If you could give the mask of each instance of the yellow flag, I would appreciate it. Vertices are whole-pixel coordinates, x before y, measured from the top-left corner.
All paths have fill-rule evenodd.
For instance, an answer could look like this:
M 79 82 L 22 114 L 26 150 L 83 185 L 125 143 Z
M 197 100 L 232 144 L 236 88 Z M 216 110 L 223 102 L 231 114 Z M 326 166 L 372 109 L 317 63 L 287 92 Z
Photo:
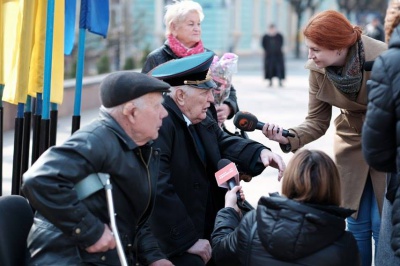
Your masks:
M 5 84 L 6 78 L 10 75 L 12 63 L 14 47 L 16 46 L 16 36 L 17 26 L 19 7 L 19 0 L 0 0 L 0 84 Z
M 6 76 L 3 100 L 13 104 L 24 103 L 26 102 L 28 88 L 29 72 L 29 64 L 31 56 L 32 43 L 33 39 L 33 30 L 34 24 L 33 22 L 35 6 L 36 1 L 32 0 L 20 0 L 18 6 L 18 11 L 16 27 L 16 36 L 14 49 L 12 53 L 11 66 L 11 70 L 10 75 Z M 14 22 L 15 17 L 10 17 L 15 14 L 7 12 L 5 14 L 5 27 L 10 22 Z M 9 66 L 5 65 L 6 69 Z M 7 34 L 5 37 L 8 38 Z
M 47 0 L 39 0 L 37 6 L 35 21 L 34 42 L 30 66 L 31 66 L 30 70 L 29 87 L 28 92 L 31 96 L 36 97 L 37 93 L 42 93 L 44 84 L 45 44 L 47 5 Z M 54 23 L 53 42 L 52 65 L 52 72 L 50 101 L 53 103 L 61 104 L 63 100 L 64 62 L 64 30 L 65 0 L 55 0 Z
M 3 14 L 4 6 L 4 0 L 0 0 L 0 85 L 4 85 L 4 44 L 3 46 L 4 40 L 3 41 L 4 36 L 4 29 L 3 22 L 4 18 Z

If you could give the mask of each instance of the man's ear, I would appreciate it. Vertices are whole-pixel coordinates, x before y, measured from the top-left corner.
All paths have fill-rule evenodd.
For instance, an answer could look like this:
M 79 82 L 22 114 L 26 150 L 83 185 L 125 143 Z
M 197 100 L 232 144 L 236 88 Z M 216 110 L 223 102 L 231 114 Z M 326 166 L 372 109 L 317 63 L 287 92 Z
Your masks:
M 123 108 L 123 115 L 125 115 L 127 119 L 131 122 L 133 122 L 135 114 L 137 108 L 134 103 L 130 102 L 129 102 L 125 104 Z
M 184 90 L 178 88 L 175 93 L 175 97 L 176 103 L 180 105 L 184 105 L 185 103 L 186 95 L 185 91 L 182 91 Z
M 130 102 L 126 103 L 123 107 L 123 112 L 122 110 L 123 115 L 127 116 L 130 115 L 133 107 L 133 104 Z

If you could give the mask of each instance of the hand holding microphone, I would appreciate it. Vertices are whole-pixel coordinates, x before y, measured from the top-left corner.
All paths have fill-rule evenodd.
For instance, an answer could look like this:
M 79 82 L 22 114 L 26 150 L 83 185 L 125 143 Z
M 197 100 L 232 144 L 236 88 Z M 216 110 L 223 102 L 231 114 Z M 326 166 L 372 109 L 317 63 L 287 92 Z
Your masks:
M 252 114 L 248 112 L 244 112 L 240 111 L 236 113 L 236 114 L 233 121 L 234 125 L 239 129 L 245 131 L 254 131 L 255 129 L 262 130 L 262 129 L 265 124 L 265 123 L 258 121 L 257 117 Z M 295 135 L 291 133 L 287 130 L 283 129 L 282 132 L 282 136 L 287 137 L 295 137 Z
M 227 159 L 222 159 L 218 161 L 218 166 L 219 171 L 216 172 L 215 175 L 217 182 L 220 187 L 224 187 L 230 189 L 228 190 L 232 190 L 234 187 L 239 185 L 239 173 L 234 163 Z M 242 202 L 240 191 L 237 191 L 236 196 L 237 194 L 237 201 L 238 203 Z

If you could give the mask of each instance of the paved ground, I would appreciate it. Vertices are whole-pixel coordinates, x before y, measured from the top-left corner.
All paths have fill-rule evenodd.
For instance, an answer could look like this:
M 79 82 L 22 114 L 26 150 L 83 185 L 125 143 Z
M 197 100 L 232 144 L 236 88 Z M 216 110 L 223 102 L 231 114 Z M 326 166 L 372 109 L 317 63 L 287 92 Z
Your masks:
M 241 110 L 250 112 L 257 116 L 259 121 L 268 122 L 272 122 L 281 125 L 285 128 L 296 125 L 302 121 L 306 115 L 308 95 L 307 76 L 308 72 L 303 67 L 305 60 L 287 59 L 287 77 L 282 88 L 276 87 L 268 87 L 267 82 L 263 80 L 262 76 L 261 59 L 258 55 L 239 60 L 238 72 L 234 77 L 233 83 L 237 91 L 238 99 Z M 266 195 L 270 192 L 280 191 L 280 184 L 277 180 L 277 170 L 272 168 L 267 168 L 261 175 L 256 177 L 250 183 L 243 183 L 245 193 L 248 201 L 255 206 L 260 196 Z M 4 136 L 3 186 L 3 195 L 7 195 L 11 193 L 12 160 L 14 136 L 12 131 L 7 131 Z M 258 141 L 263 143 L 274 151 L 282 155 L 287 163 L 292 154 L 283 154 L 280 149 L 278 144 L 270 141 L 259 131 L 249 133 L 250 137 Z M 61 143 L 70 135 L 71 129 L 71 117 L 64 117 L 59 119 L 57 143 Z M 332 154 L 332 126 L 327 135 L 307 146 L 309 147 L 324 150 L 330 155 Z M 81 125 L 88 123 L 97 116 L 97 109 L 82 112 Z M 228 127 L 233 128 L 232 122 L 228 122 Z M 273 81 L 277 84 L 277 80 Z

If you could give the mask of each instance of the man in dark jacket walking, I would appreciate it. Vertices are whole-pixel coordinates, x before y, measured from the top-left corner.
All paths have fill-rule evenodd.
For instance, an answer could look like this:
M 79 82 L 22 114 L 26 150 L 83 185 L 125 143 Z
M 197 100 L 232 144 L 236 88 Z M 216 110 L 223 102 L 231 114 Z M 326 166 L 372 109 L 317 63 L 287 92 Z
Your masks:
M 151 141 L 158 137 L 158 131 L 167 113 L 162 104 L 162 93 L 168 91 L 169 85 L 144 74 L 131 72 L 116 72 L 107 76 L 100 85 L 100 90 L 102 105 L 99 118 L 76 132 L 62 145 L 53 147 L 46 151 L 24 175 L 24 182 L 22 190 L 36 211 L 34 224 L 28 238 L 28 245 L 31 256 L 30 265 L 121 265 L 117 252 L 115 234 L 110 228 L 110 218 L 107 211 L 106 195 L 103 189 L 92 191 L 93 184 L 83 185 L 89 175 L 96 173 L 109 173 L 115 205 L 115 214 L 118 231 L 129 265 L 143 264 L 148 265 L 172 265 L 160 250 L 146 223 L 154 206 L 156 184 L 160 154 L 159 149 L 152 148 Z
M 169 114 L 160 130 L 160 136 L 154 143 L 161 148 L 160 175 L 158 183 L 156 205 L 151 220 L 151 229 L 159 240 L 161 248 L 175 265 L 205 265 L 211 257 L 210 235 L 213 229 L 215 217 L 218 210 L 223 207 L 226 189 L 218 187 L 215 177 L 220 159 L 225 158 L 237 163 L 240 170 L 252 176 L 260 174 L 267 165 L 280 169 L 277 177 L 281 177 L 285 166 L 282 158 L 261 144 L 249 139 L 229 135 L 223 132 L 216 121 L 207 115 L 207 110 L 214 100 L 212 91 L 216 86 L 208 72 L 214 56 L 211 51 L 170 61 L 153 69 L 150 74 L 168 83 L 172 86 L 170 94 L 165 98 L 164 105 Z

